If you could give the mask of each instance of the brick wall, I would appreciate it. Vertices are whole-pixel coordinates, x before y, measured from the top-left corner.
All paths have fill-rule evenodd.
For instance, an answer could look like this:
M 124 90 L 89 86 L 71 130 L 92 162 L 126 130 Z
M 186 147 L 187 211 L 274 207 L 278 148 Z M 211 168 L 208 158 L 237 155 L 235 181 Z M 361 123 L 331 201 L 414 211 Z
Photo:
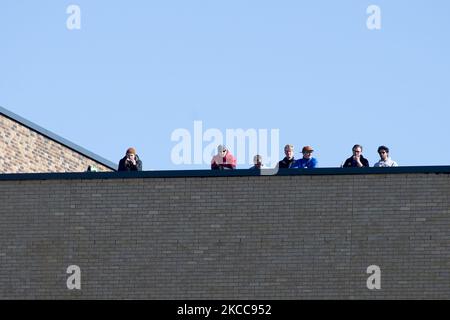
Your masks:
M 94 165 L 101 171 L 112 171 L 112 170 L 93 160 L 28 128 L 0 114 L 0 173 L 22 173 L 45 172 L 85 172 L 89 165 Z
M 157 178 L 140 175 L 133 179 L 128 175 L 93 173 L 67 179 L 61 177 L 32 176 L 18 180 L 0 179 L 0 298 L 64 298 L 227 299 L 308 299 L 316 298 L 353 299 L 420 299 L 437 298 L 450 299 L 450 175 L 429 173 L 315 175 Z M 81 290 L 68 290 L 66 269 L 70 264 L 81 267 Z M 368 265 L 378 265 L 381 269 L 381 290 L 369 290 L 366 286 Z

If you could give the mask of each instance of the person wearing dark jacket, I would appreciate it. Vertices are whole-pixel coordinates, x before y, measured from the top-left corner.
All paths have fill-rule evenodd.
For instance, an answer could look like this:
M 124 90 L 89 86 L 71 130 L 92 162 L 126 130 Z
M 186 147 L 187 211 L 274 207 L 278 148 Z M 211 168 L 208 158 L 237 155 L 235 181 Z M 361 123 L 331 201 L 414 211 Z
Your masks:
M 291 168 L 291 167 L 295 160 L 294 157 L 294 149 L 293 145 L 289 145 L 289 144 L 285 146 L 284 150 L 286 157 L 278 163 L 278 168 Z
M 126 152 L 126 153 L 125 157 L 120 160 L 119 164 L 118 171 L 142 171 L 142 162 L 139 158 L 136 152 L 135 148 L 128 148 Z
M 369 167 L 369 163 L 367 159 L 363 157 L 362 152 L 363 147 L 357 144 L 352 147 L 353 156 L 345 160 L 344 164 L 341 166 L 346 167 Z
M 262 156 L 260 155 L 255 155 L 253 160 L 254 164 L 255 165 L 251 167 L 248 169 L 254 170 L 258 169 L 260 170 L 264 168 L 264 166 L 262 162 Z

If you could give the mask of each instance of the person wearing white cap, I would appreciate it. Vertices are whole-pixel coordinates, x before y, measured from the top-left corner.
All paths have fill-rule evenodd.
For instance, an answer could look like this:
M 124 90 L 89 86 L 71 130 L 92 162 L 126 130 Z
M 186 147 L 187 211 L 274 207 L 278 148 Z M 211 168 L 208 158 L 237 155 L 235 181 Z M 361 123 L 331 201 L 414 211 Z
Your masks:
M 235 169 L 236 167 L 236 159 L 229 151 L 226 146 L 222 145 L 218 145 L 218 154 L 214 156 L 213 157 L 211 161 L 211 169 L 214 170 Z

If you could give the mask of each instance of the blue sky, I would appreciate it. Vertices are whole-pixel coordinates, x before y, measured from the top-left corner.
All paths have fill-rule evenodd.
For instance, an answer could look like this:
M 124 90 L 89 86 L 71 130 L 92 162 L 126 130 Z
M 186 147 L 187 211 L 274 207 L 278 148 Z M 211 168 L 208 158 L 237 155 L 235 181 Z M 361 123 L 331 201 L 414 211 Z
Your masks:
M 450 164 L 450 150 L 447 139 L 450 135 L 449 117 L 450 67 L 450 2 L 445 0 L 427 1 L 385 0 L 301 1 L 236 0 L 108 1 L 33 1 L 1 0 L 0 5 L 0 105 L 41 126 L 114 162 L 118 162 L 128 146 L 135 146 L 144 163 L 144 169 L 190 169 L 209 168 L 209 164 L 174 164 L 170 155 L 177 142 L 171 141 L 171 134 L 182 127 L 193 133 L 194 121 L 202 121 L 204 130 L 215 127 L 224 133 L 228 129 L 279 129 L 279 157 L 285 144 L 294 144 L 298 158 L 302 145 L 313 145 L 320 167 L 336 167 L 351 154 L 351 147 L 356 143 L 364 145 L 364 153 L 372 165 L 377 159 L 376 147 L 383 144 L 391 147 L 391 157 L 401 165 L 435 165 Z M 81 30 L 69 30 L 66 26 L 67 6 L 77 4 L 81 10 Z M 381 10 L 381 30 L 369 30 L 366 25 L 368 5 L 378 5 Z

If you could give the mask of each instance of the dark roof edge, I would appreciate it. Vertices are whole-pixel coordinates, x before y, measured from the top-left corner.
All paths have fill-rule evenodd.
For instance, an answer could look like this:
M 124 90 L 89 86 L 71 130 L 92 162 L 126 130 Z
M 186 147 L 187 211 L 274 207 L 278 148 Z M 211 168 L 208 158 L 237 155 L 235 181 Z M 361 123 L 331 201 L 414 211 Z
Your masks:
M 84 148 L 71 142 L 68 140 L 54 133 L 49 131 L 34 123 L 29 121 L 14 113 L 0 106 L 0 114 L 2 114 L 8 118 L 23 125 L 24 126 L 40 134 L 81 154 L 113 170 L 117 170 L 117 164 L 114 163 Z
M 269 169 L 261 170 L 244 169 L 217 171 L 219 170 L 179 170 L 157 171 L 125 172 L 94 172 L 72 173 L 46 173 L 0 174 L 0 181 L 17 180 L 72 180 L 95 179 L 101 180 L 108 179 L 126 179 L 149 178 L 178 178 L 201 177 L 236 177 L 259 176 L 294 176 L 303 175 L 307 176 L 318 175 L 361 175 L 384 174 L 450 174 L 450 166 L 406 166 L 402 167 L 380 168 L 369 167 L 371 168 L 326 168 L 304 169 L 281 169 L 277 171 Z

